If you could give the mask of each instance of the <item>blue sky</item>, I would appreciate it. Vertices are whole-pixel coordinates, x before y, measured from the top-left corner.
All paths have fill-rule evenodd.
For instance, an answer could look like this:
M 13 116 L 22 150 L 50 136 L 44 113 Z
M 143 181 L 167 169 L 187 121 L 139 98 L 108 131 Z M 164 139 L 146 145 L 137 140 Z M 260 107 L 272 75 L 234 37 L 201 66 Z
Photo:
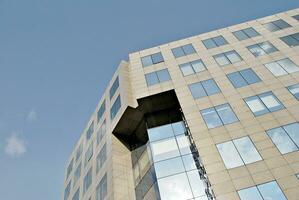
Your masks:
M 0 179 L 0 200 L 53 200 L 60 199 L 63 188 L 64 171 L 68 157 L 74 145 L 96 105 L 106 85 L 121 59 L 127 59 L 128 53 L 197 34 L 283 11 L 299 7 L 299 1 L 291 0 L 236 0 L 216 1 L 190 0 L 186 1 L 178 0 L 130 0 L 124 1 L 104 0 L 0 0 Z

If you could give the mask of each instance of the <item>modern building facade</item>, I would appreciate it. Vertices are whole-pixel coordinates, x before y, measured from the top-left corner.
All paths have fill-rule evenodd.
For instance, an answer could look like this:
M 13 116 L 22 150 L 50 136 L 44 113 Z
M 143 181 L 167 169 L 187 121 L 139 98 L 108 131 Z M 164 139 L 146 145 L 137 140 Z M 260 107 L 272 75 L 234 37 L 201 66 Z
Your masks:
M 191 37 L 130 54 L 128 62 L 122 61 L 116 71 L 68 161 L 62 199 L 67 200 L 153 200 L 157 199 L 170 200 L 299 200 L 299 12 L 299 8 L 274 15 Z

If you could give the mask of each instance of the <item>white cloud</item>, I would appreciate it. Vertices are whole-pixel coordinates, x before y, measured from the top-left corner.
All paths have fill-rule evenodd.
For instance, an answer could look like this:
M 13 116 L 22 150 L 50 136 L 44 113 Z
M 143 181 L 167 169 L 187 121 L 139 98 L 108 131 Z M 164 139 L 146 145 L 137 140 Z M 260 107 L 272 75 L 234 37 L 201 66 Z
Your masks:
M 10 156 L 12 157 L 16 157 L 20 156 L 26 152 L 27 151 L 25 141 L 18 136 L 17 134 L 13 133 L 10 137 L 6 139 L 5 153 Z
M 33 108 L 28 114 L 26 118 L 27 121 L 31 122 L 37 120 L 37 113 Z

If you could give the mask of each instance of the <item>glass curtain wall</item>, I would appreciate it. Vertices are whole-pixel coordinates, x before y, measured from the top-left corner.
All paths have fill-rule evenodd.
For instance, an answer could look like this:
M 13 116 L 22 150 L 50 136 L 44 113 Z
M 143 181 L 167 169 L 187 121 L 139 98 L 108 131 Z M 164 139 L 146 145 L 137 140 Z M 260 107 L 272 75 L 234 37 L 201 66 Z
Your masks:
M 190 136 L 183 121 L 179 121 L 179 122 L 167 124 L 160 126 L 147 129 L 149 140 L 147 144 L 134 151 L 134 157 L 133 161 L 136 190 L 136 195 L 137 199 L 155 199 L 153 198 L 164 200 L 204 200 L 213 199 L 211 192 L 209 189 L 209 184 L 203 168 L 200 163 L 198 153 L 190 138 Z

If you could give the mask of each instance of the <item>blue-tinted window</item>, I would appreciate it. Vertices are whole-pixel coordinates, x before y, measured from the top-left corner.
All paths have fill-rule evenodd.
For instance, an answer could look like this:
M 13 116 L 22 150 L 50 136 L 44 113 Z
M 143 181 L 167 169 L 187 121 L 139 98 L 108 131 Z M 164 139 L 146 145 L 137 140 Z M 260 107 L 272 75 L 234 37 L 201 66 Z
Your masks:
M 196 53 L 196 52 L 192 44 L 189 44 L 175 48 L 172 49 L 172 52 L 175 58 L 176 58 L 188 55 L 195 53 Z
M 91 159 L 93 155 L 93 143 L 92 141 L 88 148 L 85 154 L 85 167 L 87 164 Z
M 73 162 L 74 164 L 73 160 L 74 159 L 72 159 L 69 164 L 67 168 L 67 175 L 66 177 L 67 179 L 72 171 L 73 167 Z
M 293 123 L 291 124 L 290 124 L 272 129 L 266 131 L 269 136 L 273 142 L 282 154 L 289 153 L 289 152 L 298 151 L 299 147 L 299 136 L 298 132 L 299 128 L 299 123 Z
M 246 103 L 251 110 L 255 116 L 257 116 L 265 114 L 269 112 L 272 112 L 283 109 L 284 107 L 283 105 L 275 95 L 271 92 L 267 92 L 258 95 L 249 97 L 244 99 Z
M 80 200 L 80 189 L 79 187 L 73 196 L 72 200 Z
M 209 49 L 221 46 L 227 44 L 228 44 L 226 40 L 222 37 L 224 36 L 218 36 L 216 37 L 210 38 L 202 41 L 206 48 Z
M 218 54 L 213 56 L 216 61 L 220 66 L 224 66 L 230 64 L 238 62 L 240 62 L 242 59 L 239 54 L 236 51 L 232 50 L 234 51 L 229 51 L 224 53 Z
M 299 21 L 299 15 L 294 15 L 296 16 L 292 16 L 293 18 Z
M 80 179 L 81 173 L 81 165 L 82 167 L 81 162 L 77 167 L 74 173 L 74 184 L 73 182 L 74 186 L 79 179 Z
M 257 83 L 255 82 L 260 82 L 261 80 L 251 68 L 247 69 L 231 73 L 227 75 L 228 78 L 235 88 L 238 88 L 246 86 L 250 84 Z
M 147 66 L 159 63 L 164 62 L 164 59 L 160 51 L 159 53 L 157 53 L 147 56 L 141 58 L 141 60 L 143 67 L 147 67 Z
M 148 86 L 154 85 L 159 83 L 171 80 L 171 78 L 167 69 L 162 69 L 164 70 L 161 70 L 153 72 L 146 74 L 145 73 L 145 78 Z
M 104 144 L 97 157 L 97 165 L 96 170 L 98 173 L 100 169 L 101 169 L 105 162 L 107 158 L 107 155 L 106 144 Z
M 92 183 L 92 166 L 88 171 L 84 178 L 83 183 L 83 193 L 87 193 L 86 192 L 89 188 Z
M 191 92 L 193 97 L 196 99 L 203 97 L 212 95 L 221 92 L 216 83 L 213 79 L 208 79 L 210 80 L 207 80 L 191 84 L 188 86 Z
M 110 94 L 110 99 L 113 97 L 119 86 L 119 78 L 117 77 L 111 87 L 109 92 Z
M 287 200 L 285 196 L 282 191 L 278 185 L 276 181 L 271 181 L 273 182 L 270 182 L 262 184 L 248 188 L 240 190 L 238 192 L 239 195 L 241 200 L 283 200 Z
M 107 174 L 105 174 L 102 178 L 96 189 L 96 200 L 104 200 L 107 195 Z
M 295 84 L 295 85 L 288 86 L 287 88 L 294 96 L 298 101 L 299 99 L 299 84 Z
M 206 66 L 205 65 L 202 61 L 202 60 L 198 59 L 200 60 L 197 60 L 190 62 L 179 65 L 180 69 L 182 72 L 184 76 L 185 76 L 201 72 L 202 71 L 206 70 Z
M 104 100 L 99 109 L 97 113 L 97 121 L 98 123 L 101 119 L 105 111 L 106 107 L 105 100 Z
M 86 138 L 88 141 L 91 137 L 94 131 L 94 122 L 92 122 L 89 127 L 86 134 Z
M 229 104 L 224 104 L 222 105 L 221 105 L 206 109 L 200 111 L 201 114 L 208 128 L 213 128 L 238 121 L 238 119 L 235 114 L 233 110 L 231 108 Z
M 264 24 L 264 26 L 265 28 L 272 32 L 279 30 L 285 29 L 286 28 L 291 27 L 288 23 L 281 19 L 279 20 L 274 21 Z
M 286 59 L 283 59 L 275 61 L 265 64 L 264 64 L 267 69 L 275 76 L 280 76 L 285 75 L 299 71 L 299 67 L 292 61 L 288 58 L 284 58 Z
M 271 53 L 277 51 L 277 49 L 269 42 L 264 42 L 260 43 L 253 45 L 247 47 L 252 54 L 256 57 Z
M 81 156 L 83 149 L 83 143 L 81 143 L 78 148 L 76 152 L 76 161 L 78 161 Z
M 102 124 L 98 130 L 97 133 L 97 144 L 99 144 L 104 136 L 106 132 L 106 120 L 104 120 Z
M 64 200 L 67 200 L 70 194 L 71 188 L 71 181 L 70 181 L 65 189 L 64 196 Z
M 243 137 L 238 139 L 237 139 L 219 144 L 216 145 L 218 150 L 225 165 L 227 169 L 228 169 L 240 166 L 258 161 L 262 159 L 252 142 L 249 137 Z
M 292 47 L 298 46 L 299 44 L 299 33 L 296 33 L 294 34 L 289 35 L 279 38 L 284 42 L 289 46 Z
M 239 41 L 254 37 L 261 35 L 254 29 L 252 28 L 245 28 L 247 29 L 243 29 L 238 31 L 233 32 L 234 35 Z
M 118 112 L 121 106 L 121 100 L 119 95 L 113 104 L 110 110 L 110 117 L 112 121 Z

